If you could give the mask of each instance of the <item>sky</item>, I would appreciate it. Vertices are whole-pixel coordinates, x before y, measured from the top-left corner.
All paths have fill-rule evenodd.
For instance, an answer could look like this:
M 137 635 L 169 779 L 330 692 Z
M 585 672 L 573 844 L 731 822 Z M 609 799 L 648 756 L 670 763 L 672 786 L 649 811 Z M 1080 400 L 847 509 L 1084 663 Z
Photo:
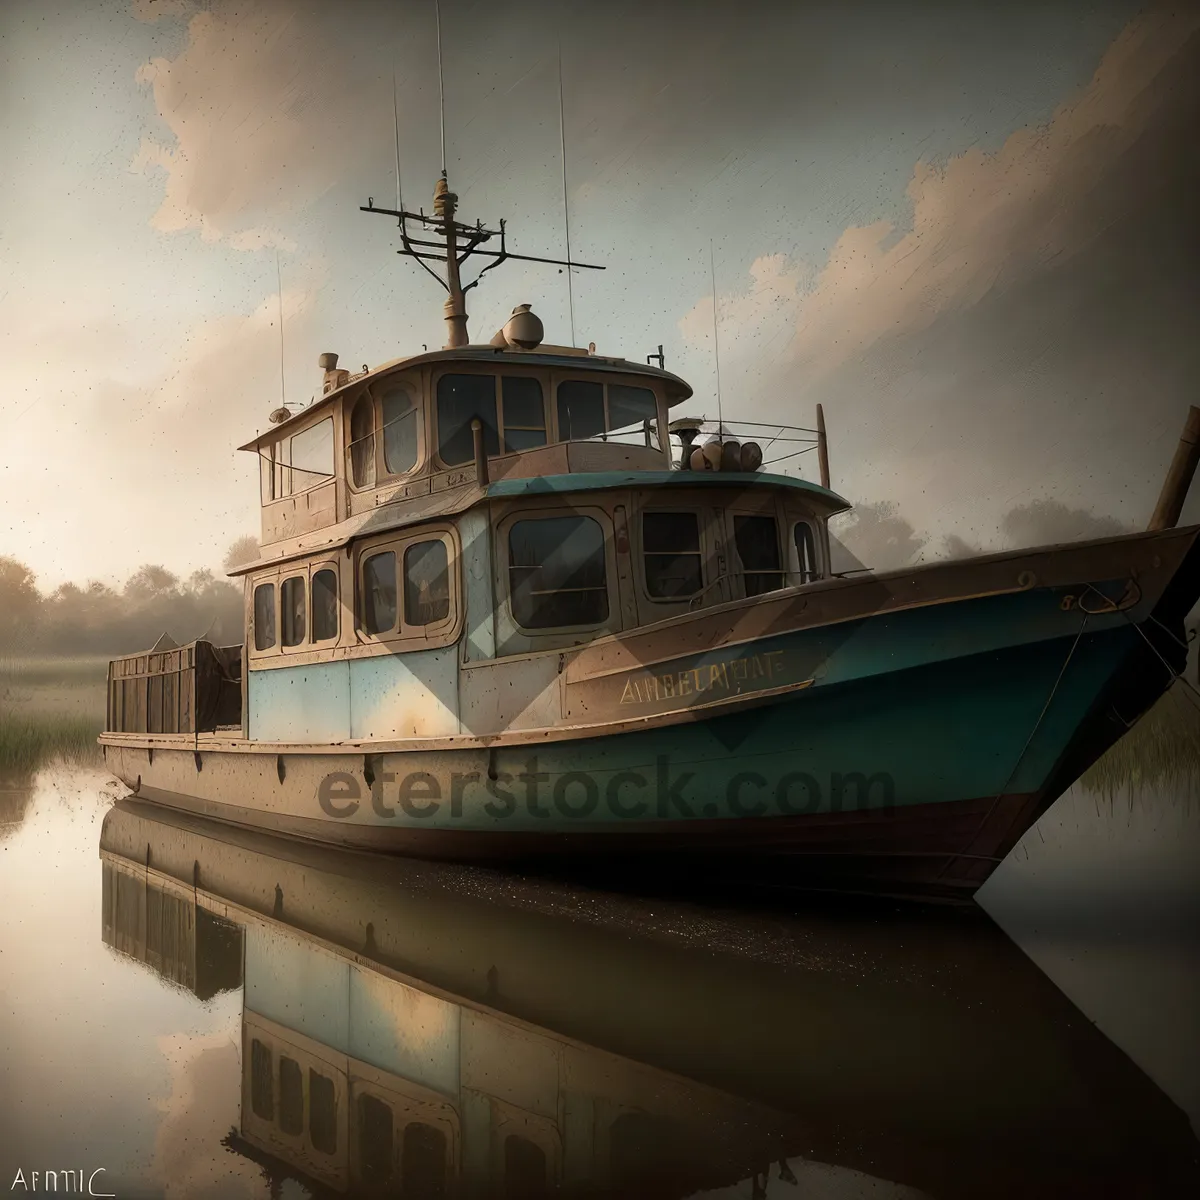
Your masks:
M 465 218 L 507 219 L 512 249 L 557 257 L 565 251 L 558 90 L 560 64 L 572 256 L 607 268 L 574 275 L 574 335 L 564 275 L 556 267 L 507 263 L 468 295 L 472 340 L 486 341 L 516 303 L 532 302 L 551 342 L 587 344 L 637 360 L 663 344 L 667 367 L 693 382 L 691 412 L 715 417 L 714 281 L 724 417 L 811 425 L 816 403 L 825 405 L 834 487 L 857 504 L 892 501 L 934 547 L 950 534 L 987 549 L 1002 544 L 1006 512 L 1045 499 L 1134 525 L 1145 525 L 1200 376 L 1200 262 L 1194 199 L 1200 179 L 1200 8 L 1100 0 L 903 4 L 442 1 L 446 166 Z M 434 3 L 270 0 L 7 0 L 0 8 L 0 421 L 0 551 L 29 563 L 44 590 L 67 579 L 121 581 L 147 561 L 182 574 L 219 564 L 231 540 L 259 528 L 254 458 L 236 452 L 284 397 L 293 409 L 319 390 L 318 354 L 335 350 L 353 368 L 442 345 L 441 293 L 413 262 L 396 257 L 395 225 L 357 208 L 395 202 L 394 77 L 405 204 L 429 207 L 441 160 Z

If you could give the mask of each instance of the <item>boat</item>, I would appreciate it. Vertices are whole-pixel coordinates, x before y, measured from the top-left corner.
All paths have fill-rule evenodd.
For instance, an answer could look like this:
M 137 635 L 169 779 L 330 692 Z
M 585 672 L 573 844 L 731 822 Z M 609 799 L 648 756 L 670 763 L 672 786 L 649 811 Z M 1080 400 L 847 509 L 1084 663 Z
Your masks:
M 625 897 L 536 880 L 518 886 L 501 870 L 379 856 L 241 828 L 128 798 L 107 812 L 100 835 L 103 940 L 122 956 L 203 1000 L 241 988 L 241 1005 L 228 1006 L 235 1046 L 205 1067 L 214 1094 L 238 1097 L 204 1144 L 189 1134 L 194 1159 L 223 1158 L 219 1144 L 260 1167 L 276 1195 L 296 1180 L 312 1195 L 683 1197 L 719 1191 L 764 1200 L 802 1194 L 948 1198 L 1187 1195 L 1200 1183 L 1200 1146 L 1185 1114 L 1083 1015 L 980 910 L 834 903 L 787 918 L 682 904 Z
M 753 425 L 674 416 L 693 391 L 654 354 L 642 362 L 545 342 L 542 321 L 523 303 L 488 343 L 469 342 L 462 262 L 488 254 L 486 272 L 511 257 L 505 232 L 461 221 L 444 172 L 430 214 L 365 206 L 397 220 L 404 255 L 445 264 L 447 345 L 351 373 L 323 353 L 320 395 L 300 411 L 275 410 L 271 427 L 242 446 L 261 462 L 261 552 L 230 573 L 245 584 L 245 644 L 171 643 L 110 663 L 104 753 L 110 770 L 141 799 L 334 844 L 450 860 L 752 880 L 778 886 L 966 902 L 1039 816 L 1158 699 L 1186 665 L 1185 617 L 1200 595 L 1200 526 L 1176 527 L 1200 448 L 1200 413 L 1193 409 L 1147 532 L 875 572 L 834 571 L 828 520 L 851 505 L 831 488 L 823 412 L 812 429 L 777 429 L 774 436 L 817 450 L 821 482 L 773 472 Z

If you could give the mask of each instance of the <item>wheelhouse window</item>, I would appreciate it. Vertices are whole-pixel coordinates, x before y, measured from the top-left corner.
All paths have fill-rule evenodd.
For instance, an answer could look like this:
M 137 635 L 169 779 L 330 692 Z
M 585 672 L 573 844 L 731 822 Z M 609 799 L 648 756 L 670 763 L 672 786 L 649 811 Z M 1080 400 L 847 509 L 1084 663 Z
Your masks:
M 305 596 L 306 580 L 302 575 L 286 579 L 282 582 L 280 596 L 281 620 L 281 642 L 284 647 L 293 647 L 299 645 L 306 639 L 306 600 Z
M 395 631 L 397 624 L 396 555 L 393 550 L 371 555 L 364 561 L 362 571 L 363 625 L 366 634 L 379 635 Z
M 778 539 L 775 518 L 767 516 L 734 516 L 735 544 L 742 566 L 745 596 L 755 596 L 783 587 Z
M 316 643 L 335 639 L 338 635 L 338 585 L 336 572 L 330 568 L 322 568 L 313 574 L 311 588 L 312 630 L 312 641 Z
M 474 447 L 471 421 L 478 416 L 483 426 L 485 453 L 491 457 L 499 453 L 496 399 L 496 377 L 489 374 L 445 374 L 437 380 L 438 454 L 444 464 L 454 466 L 473 461 Z
M 285 452 L 279 464 L 282 487 L 276 492 L 279 497 L 298 493 L 333 478 L 333 417 L 329 417 L 287 439 L 279 448 Z
M 646 588 L 650 598 L 658 600 L 680 600 L 689 598 L 700 592 L 703 586 L 703 573 L 698 514 L 692 512 L 646 512 L 642 518 L 642 547 Z
M 449 574 L 447 548 L 444 540 L 436 539 L 409 546 L 404 552 L 404 620 L 406 625 L 419 626 L 439 623 L 448 619 L 450 611 Z
M 276 478 L 275 445 L 259 448 L 258 454 L 260 467 L 260 478 L 261 500 L 264 505 L 276 499 Z
M 372 488 L 375 483 L 374 401 L 370 393 L 364 392 L 355 403 L 350 419 L 350 459 L 352 484 L 356 489 Z
M 819 578 L 816 560 L 815 541 L 812 527 L 807 521 L 798 521 L 794 528 L 794 536 L 799 572 L 799 580 L 801 584 L 812 582 Z
M 383 439 L 384 467 L 389 475 L 400 475 L 408 473 L 416 466 L 418 455 L 418 405 L 416 396 L 411 386 L 402 380 L 386 381 L 380 394 L 380 405 Z
M 615 383 L 606 384 L 588 380 L 566 380 L 557 386 L 558 437 L 564 441 L 579 440 L 620 434 L 643 433 L 648 444 L 658 444 L 657 405 L 654 392 L 647 388 Z
M 598 625 L 607 620 L 609 612 L 604 533 L 600 525 L 590 517 L 576 515 L 522 520 L 513 523 L 509 533 L 509 583 L 513 616 L 519 626 L 529 629 Z
M 511 453 L 546 445 L 546 417 L 542 385 L 535 377 L 501 376 L 501 416 L 504 452 Z
M 253 597 L 254 640 L 256 650 L 263 651 L 274 647 L 276 643 L 275 620 L 275 588 L 273 583 L 259 584 L 254 590 Z

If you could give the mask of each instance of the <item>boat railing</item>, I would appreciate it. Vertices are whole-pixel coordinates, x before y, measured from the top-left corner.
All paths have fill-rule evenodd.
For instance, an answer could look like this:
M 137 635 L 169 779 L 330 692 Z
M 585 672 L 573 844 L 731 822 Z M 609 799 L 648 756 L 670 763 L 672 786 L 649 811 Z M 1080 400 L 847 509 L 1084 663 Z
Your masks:
M 762 422 L 698 417 L 693 420 L 683 419 L 671 422 L 671 435 L 678 440 L 683 452 L 713 440 L 757 443 L 763 454 L 762 468 L 790 461 L 819 447 L 819 432 L 813 429 L 774 422 Z

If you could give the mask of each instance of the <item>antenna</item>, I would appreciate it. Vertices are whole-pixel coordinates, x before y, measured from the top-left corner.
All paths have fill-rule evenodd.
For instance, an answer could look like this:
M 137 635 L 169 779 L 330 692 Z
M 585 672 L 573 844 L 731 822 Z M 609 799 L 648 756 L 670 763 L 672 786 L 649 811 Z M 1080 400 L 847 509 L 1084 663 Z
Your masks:
M 442 178 L 446 178 L 446 152 L 444 89 L 440 11 L 440 0 L 435 0 L 435 8 L 437 43 L 439 95 Z
M 566 157 L 561 42 L 560 38 L 558 46 L 558 76 L 561 162 L 562 166 L 562 181 L 566 258 L 569 264 L 571 258 L 570 244 L 569 211 L 567 179 L 567 162 Z M 567 278 L 571 336 L 571 346 L 575 347 L 575 323 L 573 301 L 573 284 L 571 267 L 568 265 L 566 270 Z
M 720 436 L 724 436 L 721 402 L 721 394 L 717 305 L 717 291 L 715 279 L 715 252 L 712 240 L 710 238 L 710 273 L 713 291 L 713 318 L 714 354 L 716 373 L 716 385 L 718 408 L 718 423 Z
M 397 209 L 403 211 L 401 184 L 400 153 L 398 122 L 397 82 L 395 65 L 393 62 L 393 103 L 394 125 L 395 155 L 396 183 Z
M 286 409 L 284 353 L 283 314 L 281 270 L 279 250 L 276 246 L 276 256 L 278 291 L 278 304 L 280 339 L 281 402 L 281 407 Z

